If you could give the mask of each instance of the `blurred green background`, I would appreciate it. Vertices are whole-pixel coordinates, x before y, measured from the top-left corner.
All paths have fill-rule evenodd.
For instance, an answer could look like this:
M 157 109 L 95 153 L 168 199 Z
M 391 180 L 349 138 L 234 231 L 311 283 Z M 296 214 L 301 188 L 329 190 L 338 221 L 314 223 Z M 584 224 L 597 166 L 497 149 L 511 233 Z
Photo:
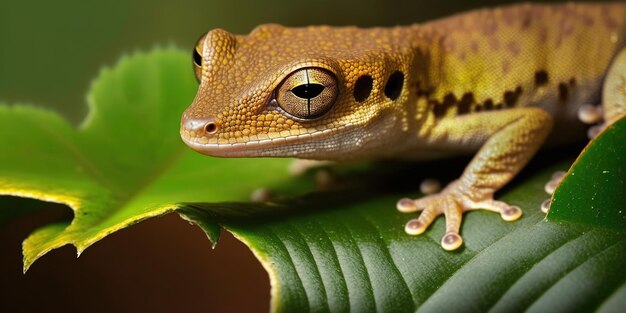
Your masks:
M 305 1 L 206 1 L 190 0 L 168 1 L 82 1 L 78 0 L 26 1 L 3 1 L 0 5 L 0 102 L 12 104 L 17 103 L 45 106 L 61 113 L 76 125 L 86 116 L 85 96 L 91 82 L 98 74 L 101 67 L 114 65 L 121 55 L 137 50 L 147 50 L 155 46 L 175 45 L 190 51 L 190 71 L 191 76 L 191 49 L 201 34 L 213 28 L 222 28 L 242 35 L 261 23 L 278 23 L 291 26 L 314 24 L 379 26 L 415 23 L 479 7 L 492 6 L 514 1 L 434 1 L 412 0 L 390 1 L 335 1 L 327 0 Z M 0 209 L 16 210 L 23 206 L 47 208 L 44 213 L 24 216 L 0 225 L 0 311 L 5 312 L 37 310 L 76 312 L 143 311 L 203 311 L 250 312 L 267 311 L 269 307 L 269 284 L 267 276 L 248 250 L 233 238 L 226 236 L 215 251 L 210 251 L 208 242 L 202 233 L 174 216 L 148 221 L 118 233 L 89 249 L 76 261 L 74 249 L 68 247 L 58 250 L 40 260 L 26 275 L 21 275 L 21 241 L 35 228 L 60 218 L 69 218 L 68 209 L 61 206 L 32 202 L 27 203 L 5 197 L 1 202 L 9 205 Z

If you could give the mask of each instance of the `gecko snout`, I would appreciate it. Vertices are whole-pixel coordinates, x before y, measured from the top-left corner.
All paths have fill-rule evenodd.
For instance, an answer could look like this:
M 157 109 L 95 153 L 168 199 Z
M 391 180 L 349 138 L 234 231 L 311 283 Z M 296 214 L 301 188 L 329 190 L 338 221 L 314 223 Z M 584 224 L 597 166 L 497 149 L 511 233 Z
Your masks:
M 209 134 L 214 134 L 218 128 L 215 122 L 214 118 L 210 117 L 208 118 L 199 118 L 201 119 L 194 118 L 190 118 L 184 119 L 183 123 L 183 127 L 185 131 L 196 134 L 196 135 L 201 136 Z

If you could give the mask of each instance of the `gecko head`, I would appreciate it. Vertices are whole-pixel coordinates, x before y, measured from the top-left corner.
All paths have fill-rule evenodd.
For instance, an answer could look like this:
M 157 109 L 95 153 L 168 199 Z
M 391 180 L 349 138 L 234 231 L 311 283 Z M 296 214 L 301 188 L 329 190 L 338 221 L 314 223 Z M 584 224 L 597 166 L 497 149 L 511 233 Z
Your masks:
M 388 36 L 352 27 L 340 28 L 321 27 L 285 28 L 278 25 L 262 25 L 245 36 L 237 36 L 220 29 L 212 30 L 199 39 L 193 52 L 194 71 L 199 82 L 198 92 L 193 102 L 182 116 L 180 133 L 184 142 L 193 149 L 206 155 L 234 157 L 296 157 L 318 159 L 356 159 L 377 153 L 382 155 L 394 145 L 394 141 L 380 135 L 391 133 L 397 128 L 401 128 L 397 102 L 407 101 L 405 76 L 407 64 L 393 54 L 373 48 Z M 383 42 L 382 46 L 393 49 L 394 42 Z

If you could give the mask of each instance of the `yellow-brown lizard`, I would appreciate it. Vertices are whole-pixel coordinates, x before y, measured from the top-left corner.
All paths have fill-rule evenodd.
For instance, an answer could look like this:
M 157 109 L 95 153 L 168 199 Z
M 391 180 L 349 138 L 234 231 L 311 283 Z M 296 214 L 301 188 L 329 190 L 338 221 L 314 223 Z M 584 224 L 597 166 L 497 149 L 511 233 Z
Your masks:
M 493 199 L 494 193 L 511 180 L 536 152 L 551 132 L 556 141 L 572 141 L 581 127 L 577 114 L 582 105 L 602 97 L 604 126 L 626 113 L 626 3 L 521 5 L 471 12 L 424 24 L 390 28 L 321 27 L 287 28 L 276 25 L 261 25 L 246 36 L 237 36 L 220 29 L 210 31 L 198 41 L 194 51 L 195 72 L 200 84 L 196 98 L 183 115 L 180 133 L 186 144 L 203 154 L 227 157 L 292 157 L 329 160 L 353 160 L 379 158 L 431 158 L 478 151 L 459 179 L 451 183 L 439 193 L 415 200 L 401 199 L 397 208 L 404 212 L 423 211 L 419 217 L 406 223 L 406 232 L 420 235 L 440 213 L 446 217 L 446 231 L 441 244 L 446 251 L 458 248 L 463 243 L 459 233 L 463 211 L 483 209 L 499 212 L 505 221 L 517 220 L 522 214 L 519 208 Z

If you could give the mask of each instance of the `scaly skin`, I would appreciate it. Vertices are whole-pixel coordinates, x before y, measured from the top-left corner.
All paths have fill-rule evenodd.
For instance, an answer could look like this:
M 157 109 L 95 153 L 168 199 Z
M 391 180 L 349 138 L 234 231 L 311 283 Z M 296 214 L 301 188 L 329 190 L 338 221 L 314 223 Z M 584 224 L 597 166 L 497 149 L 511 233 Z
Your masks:
M 580 105 L 596 100 L 605 76 L 605 120 L 612 121 L 623 114 L 626 100 L 626 53 L 621 53 L 619 62 L 614 60 L 626 44 L 626 3 L 602 4 L 523 5 L 466 13 L 422 25 L 388 28 L 321 27 L 287 28 L 276 25 L 261 25 L 246 36 L 236 36 L 219 29 L 210 31 L 198 41 L 195 52 L 196 74 L 200 82 L 198 94 L 181 119 L 181 137 L 191 148 L 208 155 L 230 157 L 291 157 L 340 161 L 379 158 L 408 158 L 423 159 L 479 151 L 461 176 L 438 194 L 416 200 L 404 199 L 398 202 L 398 209 L 405 212 L 423 211 L 419 218 L 407 223 L 406 232 L 420 235 L 441 213 L 446 216 L 447 230 L 441 245 L 449 251 L 463 244 L 459 232 L 463 211 L 485 209 L 499 212 L 506 221 L 521 217 L 521 209 L 493 199 L 493 194 L 512 179 L 537 151 L 555 126 L 551 141 L 575 141 L 583 126 L 575 118 Z

